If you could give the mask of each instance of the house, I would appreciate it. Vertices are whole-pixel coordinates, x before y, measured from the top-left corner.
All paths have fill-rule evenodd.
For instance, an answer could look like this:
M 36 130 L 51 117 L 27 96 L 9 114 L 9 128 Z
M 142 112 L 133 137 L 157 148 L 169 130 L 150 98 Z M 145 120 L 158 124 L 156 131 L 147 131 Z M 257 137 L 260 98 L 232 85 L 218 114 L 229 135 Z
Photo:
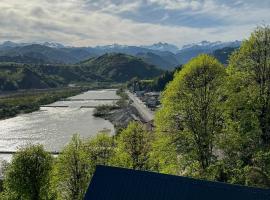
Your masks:
M 145 92 L 146 91 L 136 91 L 135 93 L 137 97 L 143 97 Z
M 148 92 L 150 93 L 145 93 L 146 105 L 150 108 L 156 108 L 160 103 L 160 92 Z
M 159 103 L 157 99 L 152 97 L 151 97 L 147 99 L 146 98 L 146 103 L 147 107 L 151 108 L 155 108 Z
M 270 200 L 270 190 L 267 190 L 228 184 L 193 179 L 185 177 L 161 174 L 157 173 L 112 167 L 101 166 L 97 166 L 96 170 L 93 177 L 86 194 L 85 200 Z
M 149 93 L 145 93 L 145 95 L 150 97 L 154 97 L 158 99 L 160 97 L 161 93 L 159 92 L 147 92 Z

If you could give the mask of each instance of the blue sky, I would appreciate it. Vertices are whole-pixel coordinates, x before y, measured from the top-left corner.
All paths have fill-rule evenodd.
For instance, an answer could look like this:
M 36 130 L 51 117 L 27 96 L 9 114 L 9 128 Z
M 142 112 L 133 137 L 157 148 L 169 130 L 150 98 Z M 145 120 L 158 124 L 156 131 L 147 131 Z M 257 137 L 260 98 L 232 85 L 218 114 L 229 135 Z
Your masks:
M 204 40 L 215 41 L 219 40 L 222 41 L 241 40 L 247 38 L 251 32 L 258 25 L 270 23 L 270 0 L 157 0 L 47 0 L 0 0 L 0 41 L 10 40 L 20 42 L 40 42 L 47 41 L 60 42 L 68 45 L 79 46 L 88 46 L 103 45 L 115 43 L 131 45 L 149 44 L 159 42 L 166 42 L 175 44 L 179 46 L 190 43 L 197 42 Z

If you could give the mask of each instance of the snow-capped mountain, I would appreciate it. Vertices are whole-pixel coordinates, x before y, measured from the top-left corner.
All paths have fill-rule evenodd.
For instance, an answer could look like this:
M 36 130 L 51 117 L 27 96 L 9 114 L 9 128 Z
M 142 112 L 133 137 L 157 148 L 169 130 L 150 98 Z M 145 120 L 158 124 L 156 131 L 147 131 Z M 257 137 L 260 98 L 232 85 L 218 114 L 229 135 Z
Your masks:
M 168 51 L 174 53 L 175 53 L 180 49 L 175 45 L 166 43 L 158 42 L 160 43 L 156 43 L 152 45 L 144 46 L 140 46 L 147 49 L 162 51 Z
M 109 53 L 120 53 L 135 56 L 140 58 L 147 62 L 147 63 L 155 65 L 163 69 L 171 69 L 187 62 L 192 58 L 200 54 L 205 53 L 214 55 L 214 51 L 227 47 L 234 48 L 239 47 L 241 43 L 240 41 L 228 42 L 223 42 L 219 41 L 215 42 L 203 41 L 198 43 L 194 43 L 183 46 L 180 50 L 176 45 L 160 42 L 152 45 L 136 46 L 132 46 L 116 44 L 92 47 L 71 47 L 65 46 L 59 43 L 52 42 L 34 43 L 18 43 L 10 41 L 7 41 L 0 44 L 0 61 L 5 62 L 15 62 L 17 61 L 29 63 L 39 62 L 48 63 L 57 63 L 74 64 L 93 57 L 97 57 Z
M 6 41 L 2 43 L 1 46 L 6 47 L 14 47 L 18 46 L 18 44 L 14 42 L 8 41 Z
M 92 48 L 102 50 L 108 50 L 121 49 L 125 49 L 130 47 L 132 46 L 118 44 L 114 43 L 116 44 L 106 45 L 100 46 L 100 45 L 93 47 L 89 47 Z
M 65 46 L 59 43 L 51 42 L 45 42 L 40 44 L 42 45 L 53 48 L 64 48 Z
M 1 45 L 0 43 L 0 47 L 1 49 L 10 48 L 22 46 L 30 45 L 30 43 L 18 43 L 10 41 L 7 41 L 3 42 Z
M 201 49 L 201 48 L 213 50 L 219 49 L 227 47 L 239 47 L 241 45 L 241 41 L 235 40 L 237 41 L 227 42 L 216 41 L 214 42 L 206 41 L 202 41 L 198 43 L 194 43 L 188 44 L 183 46 L 180 51 L 182 51 L 188 49 Z
M 0 48 L 6 48 L 21 47 L 31 45 L 33 44 L 37 44 L 53 48 L 64 48 L 65 46 L 59 43 L 49 42 L 45 42 L 41 43 L 37 42 L 29 43 L 18 43 L 10 41 L 7 41 L 3 42 L 1 45 L 0 43 Z
M 191 59 L 203 53 L 209 54 L 213 54 L 214 51 L 228 47 L 233 48 L 237 48 L 241 45 L 241 41 L 239 41 L 235 40 L 237 41 L 228 42 L 224 42 L 218 41 L 214 42 L 204 41 L 198 43 L 194 43 L 186 45 L 183 46 L 176 54 L 179 59 L 179 62 L 183 64 L 187 62 Z

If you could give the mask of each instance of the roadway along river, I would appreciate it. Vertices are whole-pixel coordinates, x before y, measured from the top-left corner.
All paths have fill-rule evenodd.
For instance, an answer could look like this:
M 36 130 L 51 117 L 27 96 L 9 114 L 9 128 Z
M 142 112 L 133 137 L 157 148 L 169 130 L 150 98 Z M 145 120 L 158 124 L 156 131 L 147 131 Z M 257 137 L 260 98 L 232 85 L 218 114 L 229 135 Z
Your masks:
M 104 104 L 113 104 L 119 98 L 116 94 L 116 90 L 97 90 L 95 91 L 89 91 L 79 95 L 70 98 L 65 101 L 59 101 L 49 105 L 50 106 L 57 106 L 55 107 L 42 107 L 39 111 L 27 114 L 23 114 L 12 118 L 0 121 L 0 151 L 16 151 L 21 146 L 28 144 L 43 144 L 48 151 L 60 151 L 70 140 L 73 134 L 77 133 L 84 137 L 90 137 L 105 129 L 110 131 L 112 135 L 114 131 L 113 125 L 109 121 L 99 118 L 95 118 L 93 115 L 94 108 L 81 108 L 81 106 L 87 106 L 92 107 Z M 66 107 L 56 107 L 58 106 L 68 106 Z M 0 157 L 7 157 L 2 155 L 0 155 Z
M 146 106 L 139 98 L 130 92 L 128 91 L 126 91 L 126 92 L 129 97 L 133 102 L 133 106 L 137 109 L 144 121 L 147 122 L 152 121 L 154 118 L 154 112 L 152 111 L 147 107 Z

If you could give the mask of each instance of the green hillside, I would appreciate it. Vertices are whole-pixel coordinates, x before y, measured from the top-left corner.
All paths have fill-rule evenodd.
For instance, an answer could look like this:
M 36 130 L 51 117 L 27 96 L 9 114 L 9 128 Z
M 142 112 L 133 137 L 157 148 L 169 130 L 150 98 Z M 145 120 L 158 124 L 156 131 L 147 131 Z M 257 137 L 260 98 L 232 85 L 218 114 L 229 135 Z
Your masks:
M 37 63 L 41 64 L 56 63 L 74 63 L 79 62 L 79 60 L 69 52 L 66 52 L 60 49 L 51 48 L 43 45 L 35 44 L 31 44 L 33 45 L 30 45 L 19 47 L 12 48 L 8 50 L 4 50 L 0 51 L 0 61 L 7 62 L 28 63 Z
M 227 65 L 228 63 L 229 58 L 232 53 L 239 48 L 233 47 L 226 47 L 221 49 L 216 50 L 213 52 L 213 56 L 216 58 L 222 63 Z
M 140 59 L 122 54 L 106 54 L 95 59 L 88 60 L 82 63 L 76 65 L 30 64 L 0 63 L 0 90 L 4 91 L 22 89 L 38 89 L 65 86 L 71 83 L 81 83 L 110 82 L 112 83 L 125 82 L 135 77 L 142 78 L 151 78 L 161 74 L 163 72 L 155 68 L 154 66 L 147 64 Z
M 161 74 L 162 70 L 156 68 L 155 66 L 148 64 L 141 59 L 136 57 L 124 54 L 116 53 L 112 53 L 110 54 L 105 54 L 97 58 L 90 59 L 86 61 L 81 63 L 82 66 L 89 67 L 89 70 L 101 77 L 105 79 L 108 79 L 115 82 L 125 82 L 135 77 L 140 79 L 151 78 L 155 77 Z
M 22 64 L 18 64 L 2 63 L 0 66 L 0 90 L 5 91 L 23 89 L 35 89 L 52 88 L 61 86 L 65 86 L 71 83 L 86 82 L 91 82 L 107 81 L 91 72 L 89 72 L 87 68 L 79 66 L 73 65 L 38 65 Z

